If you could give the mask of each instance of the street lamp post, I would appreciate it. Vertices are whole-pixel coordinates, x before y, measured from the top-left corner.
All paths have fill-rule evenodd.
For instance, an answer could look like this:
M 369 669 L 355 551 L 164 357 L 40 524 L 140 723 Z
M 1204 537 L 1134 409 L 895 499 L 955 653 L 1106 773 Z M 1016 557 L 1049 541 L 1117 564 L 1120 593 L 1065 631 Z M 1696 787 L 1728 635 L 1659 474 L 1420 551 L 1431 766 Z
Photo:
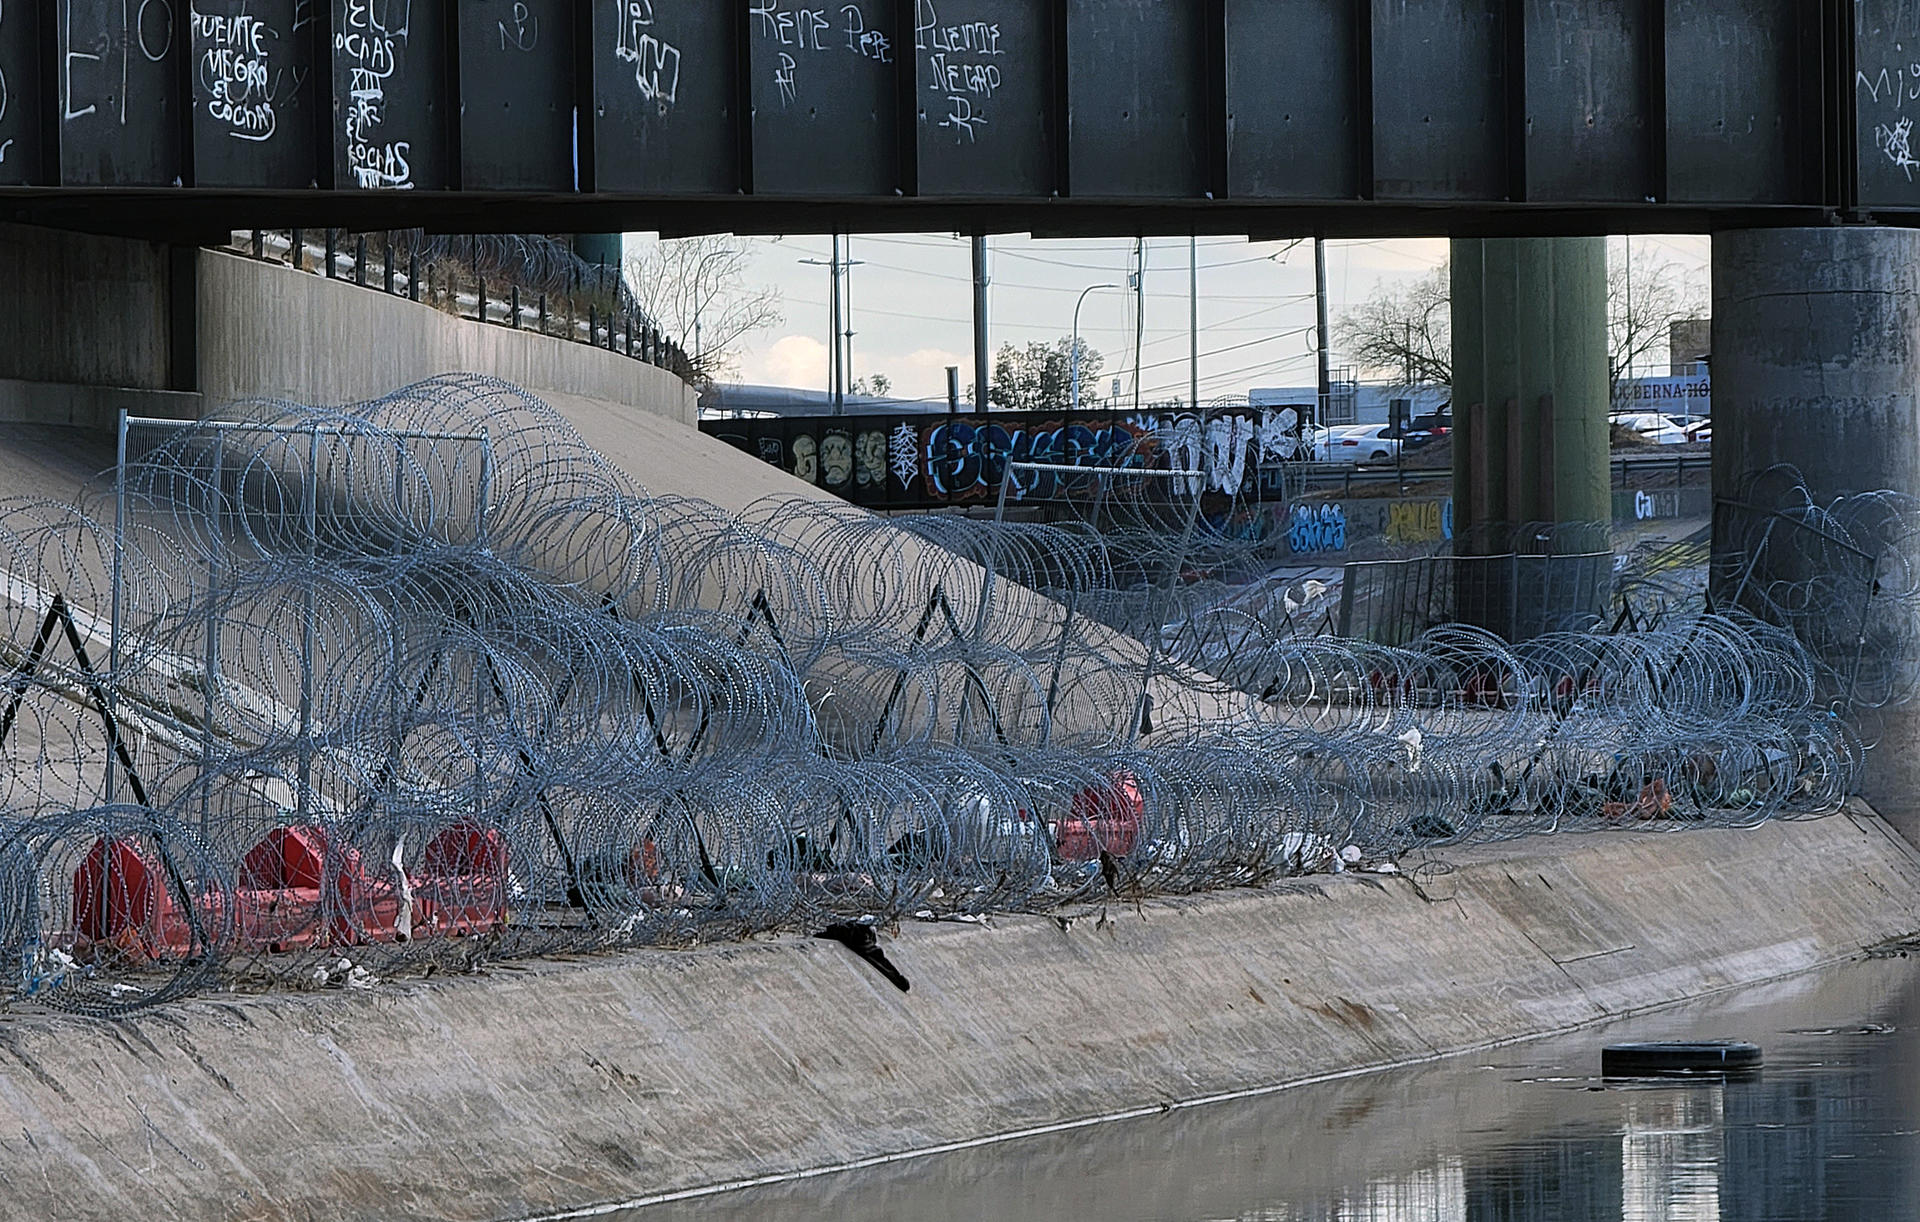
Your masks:
M 713 250 L 704 255 L 695 266 L 692 289 L 694 316 L 695 363 L 699 365 L 704 355 L 701 318 L 704 301 L 702 285 L 707 265 L 718 258 L 729 257 L 733 252 L 729 250 Z
M 1108 283 L 1090 285 L 1082 290 L 1077 299 L 1074 311 L 1070 358 L 1070 405 L 1068 415 L 1069 425 L 1079 406 L 1080 390 L 1079 367 L 1079 324 L 1080 310 L 1087 296 L 1094 291 L 1119 289 L 1119 285 Z

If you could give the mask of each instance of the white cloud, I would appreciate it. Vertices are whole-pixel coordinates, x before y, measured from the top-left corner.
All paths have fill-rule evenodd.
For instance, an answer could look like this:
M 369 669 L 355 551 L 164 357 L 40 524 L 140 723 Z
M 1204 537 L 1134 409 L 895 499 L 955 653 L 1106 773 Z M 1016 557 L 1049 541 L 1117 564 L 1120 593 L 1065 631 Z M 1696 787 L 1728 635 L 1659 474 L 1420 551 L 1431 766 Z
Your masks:
M 780 338 L 760 352 L 750 352 L 743 362 L 742 371 L 746 382 L 806 388 L 825 389 L 827 377 L 828 359 L 827 345 L 807 335 L 790 334 Z
M 972 380 L 971 355 L 934 347 L 921 347 L 889 362 L 881 362 L 883 368 L 895 369 L 892 394 L 908 398 L 943 398 L 947 392 L 946 367 L 953 366 L 960 367 L 962 388 Z

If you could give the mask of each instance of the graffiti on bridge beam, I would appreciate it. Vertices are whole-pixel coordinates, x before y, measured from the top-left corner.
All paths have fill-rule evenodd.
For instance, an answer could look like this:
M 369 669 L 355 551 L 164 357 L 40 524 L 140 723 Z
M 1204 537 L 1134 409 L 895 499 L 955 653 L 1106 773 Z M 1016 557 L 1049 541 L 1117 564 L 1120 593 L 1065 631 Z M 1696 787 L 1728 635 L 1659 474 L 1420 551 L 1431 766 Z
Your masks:
M 902 508 L 993 502 L 1005 478 L 1010 503 L 1071 497 L 1083 490 L 1077 476 L 1022 467 L 1026 463 L 1119 469 L 1201 471 L 1205 475 L 1172 480 L 1168 490 L 1184 496 L 1227 494 L 1254 501 L 1271 498 L 1282 486 L 1277 464 L 1301 456 L 1301 414 L 1292 408 L 1242 409 L 1203 415 L 1185 411 L 1085 412 L 1069 420 L 1059 414 L 1015 412 L 958 416 L 928 414 L 705 421 L 702 429 L 804 480 L 868 506 Z

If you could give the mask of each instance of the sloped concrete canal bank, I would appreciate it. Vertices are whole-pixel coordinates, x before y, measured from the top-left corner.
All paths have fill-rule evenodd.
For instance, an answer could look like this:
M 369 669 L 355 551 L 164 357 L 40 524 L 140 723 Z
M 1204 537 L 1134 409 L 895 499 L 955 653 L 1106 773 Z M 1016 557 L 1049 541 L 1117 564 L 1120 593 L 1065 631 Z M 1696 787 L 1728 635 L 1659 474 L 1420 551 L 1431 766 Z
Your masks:
M 1812 968 L 1920 929 L 1920 857 L 1865 813 L 1746 830 L 1566 837 L 1493 846 L 1450 858 L 1451 869 L 1408 878 L 1341 875 L 1246 891 L 973 924 L 907 924 L 886 950 L 914 984 L 902 995 L 837 944 L 794 936 L 684 951 L 489 968 L 485 975 L 314 995 L 209 997 L 114 1024 L 25 1016 L 0 1025 L 0 1208 L 4 1217 L 258 1219 L 516 1218 L 852 1162 L 1399 1063 L 1533 1035 Z

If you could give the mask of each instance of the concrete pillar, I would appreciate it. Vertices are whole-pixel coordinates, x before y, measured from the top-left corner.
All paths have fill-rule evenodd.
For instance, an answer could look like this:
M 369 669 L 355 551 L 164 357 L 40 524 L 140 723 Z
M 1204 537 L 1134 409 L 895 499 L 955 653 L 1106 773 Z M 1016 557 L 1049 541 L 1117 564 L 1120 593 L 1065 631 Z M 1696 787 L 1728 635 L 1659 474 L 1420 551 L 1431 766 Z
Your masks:
M 589 264 L 603 265 L 610 269 L 617 269 L 621 266 L 623 255 L 623 234 L 577 234 L 573 236 L 574 253 Z
M 1604 238 L 1455 239 L 1452 244 L 1453 428 L 1456 617 L 1514 640 L 1548 631 L 1587 628 L 1602 612 L 1610 559 L 1591 555 L 1610 550 L 1611 501 L 1608 481 L 1606 255 Z
M 1599 532 L 1557 530 L 1554 551 L 1604 550 L 1611 508 L 1608 474 L 1606 286 L 1606 246 L 1600 238 L 1522 238 L 1518 239 L 1455 239 L 1451 245 L 1454 423 L 1455 538 L 1468 554 L 1497 554 L 1531 542 L 1512 538 L 1512 527 L 1530 523 L 1601 524 Z
M 1747 557 L 1741 550 L 1744 511 L 1724 503 L 1743 494 L 1751 476 L 1785 463 L 1797 469 L 1816 503 L 1847 493 L 1885 489 L 1920 495 L 1920 418 L 1916 418 L 1916 394 L 1920 392 L 1920 231 L 1864 226 L 1822 228 L 1734 231 L 1714 235 L 1712 251 L 1713 305 L 1711 367 L 1713 382 L 1716 595 L 1723 606 L 1736 594 Z M 1910 840 L 1920 841 L 1920 715 L 1907 707 L 1866 714 L 1862 727 L 1879 742 L 1869 756 L 1865 794 Z M 1798 581 L 1808 575 L 1791 570 L 1800 551 L 1769 546 L 1753 579 Z M 1828 619 L 1852 621 L 1859 613 L 1838 605 L 1820 608 Z M 1855 601 L 1837 590 L 1829 601 Z
M 1714 410 L 1713 479 L 1716 496 L 1733 496 L 1746 476 L 1782 462 L 1794 465 L 1818 497 L 1883 488 L 1920 493 L 1920 424 L 1915 414 L 1920 366 L 1920 231 L 1870 227 L 1730 231 L 1713 236 L 1712 402 Z

